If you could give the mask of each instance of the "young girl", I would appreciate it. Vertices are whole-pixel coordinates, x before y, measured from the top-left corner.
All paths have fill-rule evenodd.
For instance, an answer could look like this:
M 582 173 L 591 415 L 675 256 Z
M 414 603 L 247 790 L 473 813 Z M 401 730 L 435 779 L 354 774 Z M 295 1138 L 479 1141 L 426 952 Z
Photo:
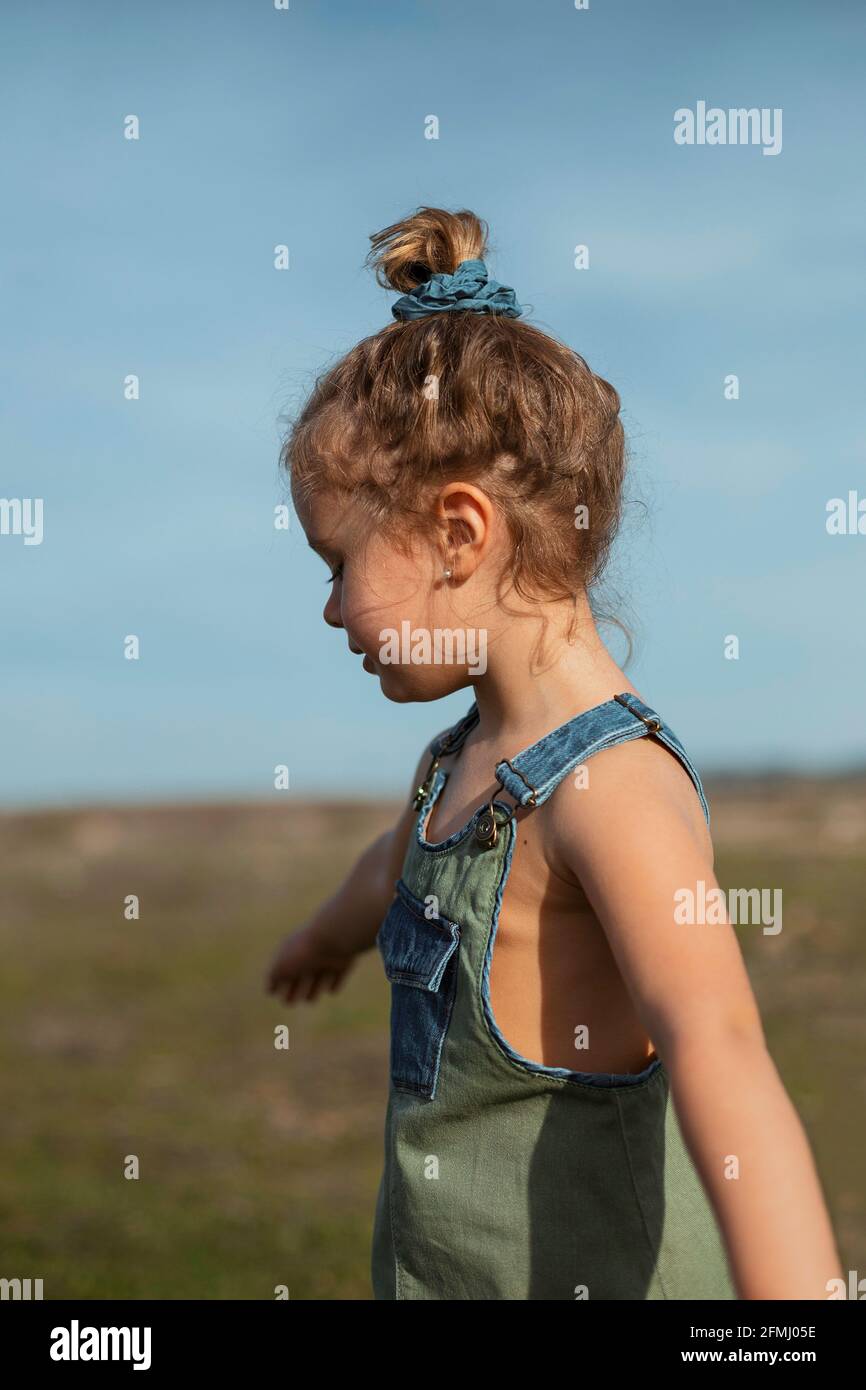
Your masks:
M 377 1299 L 822 1299 L 842 1272 L 810 1147 L 770 1056 L 733 926 L 682 921 L 682 893 L 717 889 L 702 781 L 676 734 L 617 667 L 599 636 L 590 602 L 617 526 L 625 458 L 619 394 L 570 348 L 525 322 L 512 290 L 487 278 L 485 225 L 472 213 L 425 208 L 370 238 L 378 280 L 399 292 L 393 323 L 361 342 L 321 378 L 283 447 L 295 505 L 310 544 L 332 570 L 325 616 L 393 702 L 431 701 L 472 686 L 469 712 L 423 751 L 401 820 L 366 851 L 334 897 L 281 945 L 268 972 L 268 988 L 292 1002 L 338 987 L 358 954 L 377 944 L 392 988 L 390 1086 L 372 1256 L 373 1292 Z

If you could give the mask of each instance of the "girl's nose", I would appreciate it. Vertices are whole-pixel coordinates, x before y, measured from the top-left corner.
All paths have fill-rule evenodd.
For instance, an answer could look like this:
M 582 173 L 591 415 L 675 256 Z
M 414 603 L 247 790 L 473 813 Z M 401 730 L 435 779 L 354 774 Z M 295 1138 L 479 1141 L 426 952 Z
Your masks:
M 336 592 L 338 585 L 335 583 L 332 587 L 323 611 L 323 616 L 326 623 L 331 626 L 337 628 L 343 628 L 341 617 L 341 608 L 338 594 Z

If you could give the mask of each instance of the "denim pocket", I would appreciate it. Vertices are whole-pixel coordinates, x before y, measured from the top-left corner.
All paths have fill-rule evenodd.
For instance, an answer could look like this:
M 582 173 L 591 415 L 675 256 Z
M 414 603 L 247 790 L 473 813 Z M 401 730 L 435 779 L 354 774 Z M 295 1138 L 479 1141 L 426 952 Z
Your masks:
M 395 1089 L 430 1099 L 435 1096 L 442 1051 L 456 995 L 459 926 L 443 917 L 426 917 L 424 904 L 410 891 L 401 879 L 396 882 L 396 895 L 375 939 L 391 986 L 391 1031 L 390 1076 Z

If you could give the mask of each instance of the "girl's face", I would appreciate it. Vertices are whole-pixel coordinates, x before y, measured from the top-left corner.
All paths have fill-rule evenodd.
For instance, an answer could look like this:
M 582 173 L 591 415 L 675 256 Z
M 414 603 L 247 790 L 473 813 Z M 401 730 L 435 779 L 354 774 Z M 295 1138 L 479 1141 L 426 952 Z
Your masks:
M 323 494 L 304 501 L 296 498 L 296 507 L 310 545 L 331 569 L 330 588 L 322 616 L 331 627 L 345 630 L 350 650 L 363 656 L 363 669 L 379 677 L 383 694 L 397 702 L 434 700 L 469 685 L 477 662 L 478 640 L 463 639 L 462 648 L 466 659 L 460 661 L 461 642 L 440 641 L 439 650 L 450 658 L 435 660 L 436 634 L 462 626 L 453 605 L 454 595 L 443 570 L 447 560 L 443 551 L 421 538 L 407 555 L 388 542 L 387 529 L 380 532 L 365 527 L 358 507 L 350 500 Z

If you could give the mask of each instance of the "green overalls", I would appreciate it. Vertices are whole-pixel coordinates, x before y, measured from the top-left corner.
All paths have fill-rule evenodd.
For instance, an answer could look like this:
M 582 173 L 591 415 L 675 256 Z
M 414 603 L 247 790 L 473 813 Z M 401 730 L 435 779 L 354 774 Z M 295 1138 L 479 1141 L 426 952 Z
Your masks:
M 736 1293 L 713 1211 L 680 1133 L 664 1063 L 657 1056 L 639 1073 L 585 1073 L 522 1058 L 501 1035 L 490 1008 L 489 972 L 500 907 L 516 841 L 515 806 L 497 799 L 477 810 L 466 826 L 442 842 L 427 842 L 423 831 L 447 777 L 437 758 L 458 750 L 479 716 L 474 703 L 467 716 L 431 746 L 432 766 L 415 802 L 419 813 L 393 901 L 376 938 L 391 987 L 390 1087 L 386 1117 L 384 1171 L 377 1199 L 372 1250 L 372 1280 L 375 1299 L 736 1299 Z M 639 698 L 628 692 L 586 711 L 495 769 L 499 784 L 520 806 L 540 806 L 565 776 L 602 749 L 636 737 L 651 736 L 665 744 L 685 765 L 710 816 L 700 779 L 675 734 Z

